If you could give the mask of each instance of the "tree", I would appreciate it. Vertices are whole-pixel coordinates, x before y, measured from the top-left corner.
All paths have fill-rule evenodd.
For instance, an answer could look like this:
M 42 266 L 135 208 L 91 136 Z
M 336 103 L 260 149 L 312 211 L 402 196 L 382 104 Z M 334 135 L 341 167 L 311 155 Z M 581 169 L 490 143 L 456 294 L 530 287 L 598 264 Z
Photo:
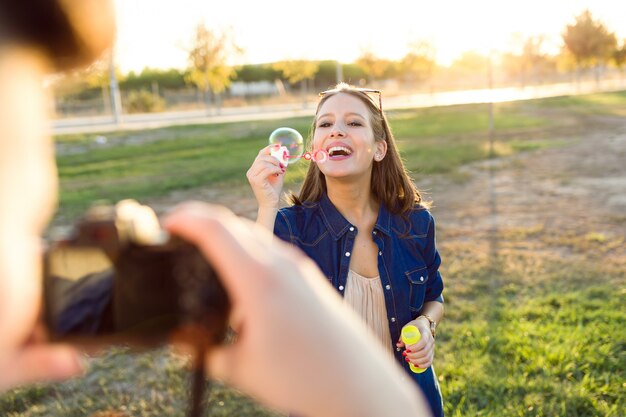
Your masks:
M 236 73 L 235 67 L 229 65 L 229 61 L 233 56 L 241 53 L 242 49 L 236 45 L 230 34 L 225 31 L 219 32 L 211 30 L 201 23 L 196 27 L 195 34 L 192 46 L 188 53 L 188 59 L 190 67 L 190 71 L 185 80 L 193 84 L 204 93 L 206 101 L 209 93 L 219 96 L 225 89 L 229 87 Z
M 429 43 L 425 41 L 415 41 L 409 45 L 409 51 L 402 59 L 399 64 L 399 75 L 407 84 L 411 85 L 425 81 L 431 77 L 435 66 L 435 48 Z
M 598 67 L 605 64 L 610 58 L 616 47 L 617 40 L 615 34 L 611 32 L 605 27 L 603 23 L 594 20 L 589 10 L 586 10 L 575 18 L 575 23 L 571 25 L 567 25 L 562 36 L 566 50 L 573 56 L 578 68 L 585 68 Z
M 285 79 L 291 84 L 301 82 L 301 90 L 304 98 L 307 91 L 307 81 L 314 78 L 319 69 L 319 64 L 318 62 L 302 60 L 289 60 L 285 61 L 281 61 L 273 64 L 272 68 L 277 71 L 280 71 Z
M 540 35 L 537 36 L 531 36 L 524 38 L 518 37 L 515 42 L 519 44 L 517 53 L 507 53 L 502 56 L 502 66 L 505 71 L 510 77 L 519 78 L 522 88 L 528 83 L 529 79 L 536 81 L 536 79 L 556 70 L 556 64 L 547 54 L 543 52 L 544 37 Z
M 457 88 L 469 88 L 484 87 L 488 85 L 490 79 L 489 75 L 491 66 L 489 57 L 480 54 L 474 51 L 465 51 L 452 62 L 448 69 L 444 71 L 450 86 Z
M 616 67 L 623 71 L 623 68 L 626 61 L 626 39 L 623 39 L 620 46 L 616 47 L 616 49 L 614 50 L 612 58 L 614 63 Z
M 381 59 L 376 56 L 371 50 L 365 49 L 354 63 L 361 68 L 370 83 L 375 79 L 381 79 L 389 67 L 389 62 Z
M 124 81 L 120 82 L 121 86 L 126 89 L 140 90 L 143 89 L 151 89 L 153 84 L 156 83 L 160 88 L 173 89 L 185 88 L 184 72 L 180 70 L 172 68 L 170 69 L 155 69 L 146 67 L 138 74 L 133 71 L 128 73 Z
M 280 77 L 280 71 L 274 69 L 271 64 L 247 64 L 239 67 L 236 71 L 236 79 L 240 81 L 247 82 L 269 81 L 273 81 Z

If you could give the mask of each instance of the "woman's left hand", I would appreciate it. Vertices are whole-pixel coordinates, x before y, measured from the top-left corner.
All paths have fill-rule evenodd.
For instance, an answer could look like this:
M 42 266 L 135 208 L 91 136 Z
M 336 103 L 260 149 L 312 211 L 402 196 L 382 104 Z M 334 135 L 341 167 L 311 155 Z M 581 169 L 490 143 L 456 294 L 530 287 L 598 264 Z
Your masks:
M 421 336 L 420 341 L 416 344 L 405 346 L 403 342 L 400 340 L 395 344 L 399 347 L 405 347 L 403 354 L 406 360 L 414 365 L 424 369 L 431 366 L 434 358 L 435 342 L 430 330 L 430 323 L 425 319 L 416 319 L 406 324 L 409 325 L 414 325 L 419 329 Z

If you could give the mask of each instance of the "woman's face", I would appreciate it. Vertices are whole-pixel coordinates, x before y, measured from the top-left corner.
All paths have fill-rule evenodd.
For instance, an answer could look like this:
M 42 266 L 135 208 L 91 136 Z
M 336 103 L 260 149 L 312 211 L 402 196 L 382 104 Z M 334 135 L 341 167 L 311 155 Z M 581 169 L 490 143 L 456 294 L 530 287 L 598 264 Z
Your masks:
M 383 155 L 386 150 L 386 143 L 382 141 L 376 142 L 370 120 L 370 113 L 365 103 L 358 98 L 346 93 L 337 93 L 326 100 L 320 108 L 316 117 L 315 130 L 313 140 L 313 151 L 323 149 L 328 153 L 329 157 L 327 161 L 317 165 L 323 174 L 330 177 L 344 177 L 366 175 L 370 174 L 375 154 Z

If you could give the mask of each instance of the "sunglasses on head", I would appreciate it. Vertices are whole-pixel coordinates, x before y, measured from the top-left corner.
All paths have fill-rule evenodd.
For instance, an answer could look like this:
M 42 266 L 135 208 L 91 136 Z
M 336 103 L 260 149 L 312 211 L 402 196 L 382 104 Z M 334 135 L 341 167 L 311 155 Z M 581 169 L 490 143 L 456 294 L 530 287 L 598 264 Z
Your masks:
M 370 94 L 378 94 L 378 101 L 379 105 L 378 108 L 382 118 L 382 92 L 379 90 L 364 88 L 351 88 L 347 89 L 343 88 L 336 88 L 332 89 L 323 91 L 318 94 L 320 98 L 330 94 L 330 95 L 342 92 L 346 92 L 355 91 L 363 94 L 367 96 L 371 99 Z

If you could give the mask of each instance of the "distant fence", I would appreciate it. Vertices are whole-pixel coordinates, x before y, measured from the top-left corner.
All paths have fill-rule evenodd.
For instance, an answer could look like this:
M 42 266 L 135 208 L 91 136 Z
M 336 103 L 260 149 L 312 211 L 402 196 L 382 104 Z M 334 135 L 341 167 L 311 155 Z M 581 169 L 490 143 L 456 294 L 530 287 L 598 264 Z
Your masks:
M 177 89 L 159 89 L 157 85 L 153 86 L 151 93 L 159 96 L 164 102 L 166 111 L 200 110 L 212 107 L 241 107 L 249 105 L 271 105 L 301 102 L 316 99 L 315 91 L 309 91 L 304 97 L 299 88 L 295 91 L 290 91 L 288 87 L 279 82 L 262 81 L 249 83 L 233 82 L 230 88 L 217 98 L 193 88 Z M 626 80 L 624 71 L 612 70 L 603 72 L 602 78 L 596 79 L 591 75 L 582 78 L 573 73 L 555 75 L 549 78 L 529 80 L 525 83 L 497 78 L 491 81 L 494 88 L 526 89 L 530 91 L 544 86 L 558 84 L 562 85 L 571 84 L 571 88 L 561 88 L 574 94 L 583 92 L 612 90 L 623 87 Z M 372 86 L 384 90 L 386 97 L 422 94 L 441 94 L 448 91 L 485 89 L 489 87 L 488 78 L 476 76 L 472 78 L 446 79 L 433 79 L 414 86 L 404 84 L 397 80 L 380 80 L 372 83 Z M 104 94 L 96 98 L 83 100 L 55 100 L 53 112 L 57 119 L 84 117 L 106 116 L 111 114 L 110 98 Z M 129 95 L 132 91 L 121 91 L 122 111 L 126 113 Z

